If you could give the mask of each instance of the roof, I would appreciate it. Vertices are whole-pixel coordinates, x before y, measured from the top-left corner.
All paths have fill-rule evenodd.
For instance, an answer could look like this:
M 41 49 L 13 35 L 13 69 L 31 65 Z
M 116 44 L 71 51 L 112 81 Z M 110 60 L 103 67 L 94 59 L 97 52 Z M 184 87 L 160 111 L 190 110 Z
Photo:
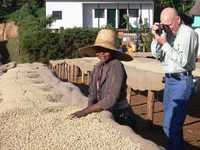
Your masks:
M 68 0 L 46 0 L 47 3 L 47 1 L 51 2 L 49 1 L 57 2 L 55 1 L 60 2 L 102 2 L 100 3 L 107 2 L 105 3 L 110 2 L 124 2 L 131 3 L 138 2 L 143 3 L 148 2 L 146 3 L 153 2 L 153 0 L 72 0 L 74 1 Z
M 200 16 L 200 0 L 197 0 L 195 3 L 195 4 L 191 9 L 189 12 L 189 14 L 196 16 Z

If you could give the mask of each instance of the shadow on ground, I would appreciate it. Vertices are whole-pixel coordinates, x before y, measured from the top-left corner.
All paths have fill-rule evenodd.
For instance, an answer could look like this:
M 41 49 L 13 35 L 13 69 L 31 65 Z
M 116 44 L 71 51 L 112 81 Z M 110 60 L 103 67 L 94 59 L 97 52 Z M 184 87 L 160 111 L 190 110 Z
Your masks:
M 193 117 L 200 118 L 200 109 L 199 111 L 200 107 L 200 92 L 195 94 L 194 94 L 191 99 L 189 106 L 188 114 Z
M 137 123 L 134 131 L 138 134 L 144 138 L 152 141 L 158 145 L 163 146 L 161 147 L 165 147 L 166 143 L 166 141 L 164 133 L 162 129 L 162 126 L 156 125 L 151 123 L 137 115 L 136 116 Z M 185 144 L 186 150 L 200 150 L 200 147 L 195 146 L 189 143 L 185 142 Z
M 138 111 L 136 115 L 135 113 L 136 121 L 136 123 L 134 131 L 141 136 L 146 139 L 150 140 L 159 145 L 163 147 L 165 146 L 165 136 L 161 126 L 159 125 L 153 124 L 142 117 L 143 116 L 138 115 Z M 200 95 L 193 95 L 189 108 L 189 115 L 197 117 L 200 117 L 200 112 L 199 110 L 200 106 L 200 102 L 198 99 L 200 96 Z M 79 84 L 74 84 L 79 87 L 80 91 L 86 96 L 88 96 L 88 87 L 87 85 Z M 135 110 L 134 107 L 140 107 L 146 104 L 146 100 L 143 99 L 142 102 L 139 97 L 138 99 L 135 95 L 134 101 L 139 101 L 138 105 L 135 105 L 132 107 L 134 111 Z M 200 147 L 198 147 L 186 142 L 185 144 L 186 150 L 200 150 Z M 156 97 L 155 97 L 157 101 L 162 102 L 163 96 L 163 91 L 159 91 L 156 95 Z M 147 96 L 147 92 L 136 92 L 136 95 L 139 94 L 141 94 L 145 97 Z M 192 125 L 190 124 L 195 123 L 197 122 L 193 122 L 184 125 Z M 162 113 L 162 111 L 159 111 L 155 113 Z

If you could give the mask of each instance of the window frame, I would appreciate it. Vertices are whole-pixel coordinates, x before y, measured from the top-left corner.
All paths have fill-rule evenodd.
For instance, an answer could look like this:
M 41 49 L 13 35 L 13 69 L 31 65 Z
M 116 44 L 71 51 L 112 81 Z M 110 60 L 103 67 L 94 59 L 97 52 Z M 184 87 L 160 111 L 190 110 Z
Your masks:
M 135 18 L 139 17 L 139 9 L 135 8 L 133 9 L 128 9 L 129 18 L 130 17 L 137 17 Z
M 57 20 L 62 20 L 62 11 L 54 10 L 56 11 L 52 11 L 52 17 Z
M 96 9 L 94 9 L 94 18 L 105 18 L 105 9 L 102 8 L 96 8 Z M 100 11 L 98 12 L 98 11 Z M 98 13 L 100 13 L 98 14 Z M 102 11 L 102 12 L 101 11 Z

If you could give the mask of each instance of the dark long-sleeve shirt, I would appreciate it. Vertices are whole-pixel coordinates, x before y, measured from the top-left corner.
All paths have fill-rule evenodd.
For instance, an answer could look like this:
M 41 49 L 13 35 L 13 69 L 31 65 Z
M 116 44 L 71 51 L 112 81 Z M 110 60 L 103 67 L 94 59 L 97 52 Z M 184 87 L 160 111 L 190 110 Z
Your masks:
M 116 59 L 113 59 L 108 62 L 103 64 L 99 63 L 95 66 L 91 75 L 90 85 L 89 90 L 89 100 L 88 105 L 95 104 L 95 103 L 105 110 L 114 110 L 121 109 L 125 108 L 129 106 L 127 100 L 127 83 L 126 85 L 127 75 L 123 65 L 120 61 Z M 102 73 L 101 71 L 102 68 Z

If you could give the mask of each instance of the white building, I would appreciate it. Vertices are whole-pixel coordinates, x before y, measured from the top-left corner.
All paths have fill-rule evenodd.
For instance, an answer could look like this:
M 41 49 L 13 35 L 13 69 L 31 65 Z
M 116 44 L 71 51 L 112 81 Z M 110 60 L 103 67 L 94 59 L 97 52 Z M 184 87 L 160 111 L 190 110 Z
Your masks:
M 57 18 L 55 22 L 51 25 L 50 29 L 58 29 L 62 27 L 64 28 L 81 27 L 102 27 L 107 25 L 111 25 L 116 28 L 125 28 L 126 26 L 124 19 L 125 15 L 129 16 L 129 23 L 134 27 L 138 27 L 140 22 L 147 23 L 150 27 L 153 23 L 153 15 L 154 5 L 153 0 L 106 0 L 108 1 L 102 0 L 76 0 L 72 1 L 66 0 L 46 0 L 46 16 L 49 16 L 53 15 L 53 17 Z

